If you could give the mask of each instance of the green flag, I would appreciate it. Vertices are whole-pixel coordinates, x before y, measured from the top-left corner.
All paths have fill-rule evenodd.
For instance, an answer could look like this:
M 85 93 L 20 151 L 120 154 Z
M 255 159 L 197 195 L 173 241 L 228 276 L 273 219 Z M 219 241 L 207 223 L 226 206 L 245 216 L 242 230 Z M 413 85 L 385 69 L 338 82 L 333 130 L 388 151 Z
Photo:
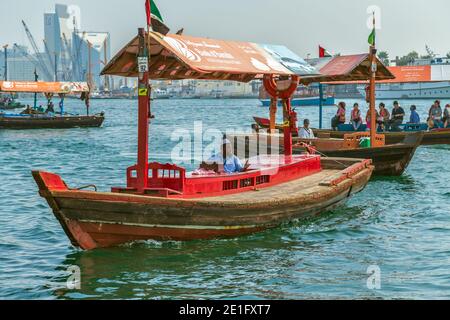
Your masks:
M 153 0 L 150 0 L 151 6 L 151 10 L 152 18 L 156 18 L 161 21 L 159 22 L 164 22 L 164 21 L 160 12 L 156 4 Z
M 154 31 L 164 34 L 164 35 L 167 34 L 170 30 L 165 24 L 163 20 L 162 16 L 156 4 L 153 0 L 146 0 L 145 2 L 145 6 L 147 18 L 147 25 L 152 27 Z
M 374 28 L 370 35 L 368 39 L 368 42 L 371 46 L 375 46 L 376 40 L 376 29 Z

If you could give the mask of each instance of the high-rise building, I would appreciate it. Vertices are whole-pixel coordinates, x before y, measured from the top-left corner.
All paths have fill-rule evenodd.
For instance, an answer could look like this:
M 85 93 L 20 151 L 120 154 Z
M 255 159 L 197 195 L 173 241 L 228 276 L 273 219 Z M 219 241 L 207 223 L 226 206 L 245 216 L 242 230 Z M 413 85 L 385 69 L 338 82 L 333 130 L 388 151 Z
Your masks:
M 105 62 L 109 61 L 110 57 L 110 34 L 107 32 L 74 32 L 72 40 L 73 46 L 73 51 L 72 55 L 75 61 L 74 66 L 74 73 L 77 81 L 92 81 L 93 85 L 98 89 L 102 89 L 106 87 L 110 90 L 110 85 L 107 77 L 100 77 L 100 73 L 104 66 Z M 89 62 L 91 67 L 89 69 Z
M 106 32 L 85 32 L 81 31 L 81 15 L 79 6 L 56 4 L 54 13 L 45 13 L 45 31 L 46 55 L 55 60 L 52 67 L 56 64 L 58 69 L 58 80 L 73 81 L 91 81 L 96 88 L 101 89 L 105 87 L 109 87 L 108 78 L 101 78 L 100 75 L 104 63 L 110 59 L 110 35 Z
M 32 61 L 36 61 L 36 56 L 28 53 L 28 48 L 24 46 L 18 46 L 7 50 L 7 71 L 8 69 L 7 79 L 13 81 L 34 81 L 35 77 L 35 69 L 39 76 L 43 74 L 42 70 Z M 5 59 L 3 49 L 0 55 L 0 79 L 4 81 Z

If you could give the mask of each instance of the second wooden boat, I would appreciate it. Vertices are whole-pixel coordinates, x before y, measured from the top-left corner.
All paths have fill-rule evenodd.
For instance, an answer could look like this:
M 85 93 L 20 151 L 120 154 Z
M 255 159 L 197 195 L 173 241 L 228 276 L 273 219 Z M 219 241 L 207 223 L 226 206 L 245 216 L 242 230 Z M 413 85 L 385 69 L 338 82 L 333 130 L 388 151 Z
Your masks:
M 423 138 L 422 132 L 408 134 L 401 143 L 380 146 L 371 148 L 352 147 L 348 147 L 345 139 L 315 139 L 311 140 L 299 139 L 293 141 L 306 143 L 313 146 L 321 154 L 325 156 L 334 157 L 360 158 L 371 159 L 375 167 L 374 175 L 391 176 L 398 176 L 402 175 L 410 163 L 417 149 L 420 145 Z M 306 150 L 303 146 L 294 147 L 294 153 L 300 153 Z
M 433 145 L 450 144 L 450 129 L 434 129 L 429 131 L 419 131 L 423 133 L 423 138 L 420 145 Z M 339 139 L 343 139 L 346 134 L 351 134 L 355 132 L 343 131 L 334 131 L 330 129 L 312 129 L 318 137 L 326 137 Z M 406 137 L 412 132 L 405 131 L 401 132 L 384 132 L 386 139 L 386 145 L 400 143 L 406 139 Z
M 40 116 L 29 115 L 31 116 L 17 115 L 0 115 L 0 129 L 14 129 L 18 130 L 23 129 L 65 129 L 74 128 L 97 127 L 101 127 L 105 119 L 104 114 L 102 113 L 97 115 L 85 116 L 52 116 L 48 115 Z
M 29 106 L 20 114 L 13 114 L 0 112 L 0 129 L 62 129 L 92 127 L 99 127 L 103 124 L 105 117 L 103 112 L 98 114 L 92 115 L 89 114 L 90 102 L 90 88 L 88 84 L 84 82 L 31 82 L 9 81 L 4 81 L 0 83 L 0 92 L 5 92 L 9 93 L 14 92 L 31 93 L 35 93 L 35 100 L 33 109 Z M 86 115 L 71 115 L 66 113 L 64 109 L 64 102 L 67 95 L 81 95 L 80 99 L 85 101 L 86 109 Z M 47 102 L 47 109 L 45 113 L 37 108 L 37 93 L 41 93 L 45 95 Z M 58 111 L 54 110 L 52 99 L 57 94 L 60 99 Z

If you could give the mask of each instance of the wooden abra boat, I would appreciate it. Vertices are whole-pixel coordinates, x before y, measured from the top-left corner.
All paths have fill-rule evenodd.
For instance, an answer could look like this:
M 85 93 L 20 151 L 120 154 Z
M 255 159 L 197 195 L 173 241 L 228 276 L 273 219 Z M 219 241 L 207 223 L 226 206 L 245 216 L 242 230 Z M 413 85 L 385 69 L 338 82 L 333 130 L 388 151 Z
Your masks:
M 64 129 L 73 128 L 96 127 L 101 127 L 105 119 L 104 114 L 100 114 L 91 116 L 52 116 L 46 115 L 42 116 L 32 115 L 4 115 L 0 114 L 0 129 Z
M 359 147 L 360 138 L 369 136 L 368 133 L 346 135 L 343 139 L 314 139 L 310 140 L 300 139 L 294 139 L 294 141 L 307 143 L 315 147 L 318 152 L 325 156 L 336 157 L 342 157 L 364 159 L 371 159 L 375 167 L 374 174 L 386 176 L 399 176 L 403 174 L 413 157 L 423 138 L 423 132 L 408 134 L 405 139 L 400 143 L 389 145 L 383 145 L 372 148 L 363 148 Z M 301 146 L 298 147 L 294 146 L 294 153 L 304 152 L 305 148 Z
M 420 145 L 431 145 L 450 144 L 450 129 L 433 129 L 429 131 L 425 130 L 415 132 L 423 132 L 423 138 Z M 384 132 L 386 139 L 386 145 L 400 143 L 405 140 L 407 136 L 415 131 L 403 131 L 401 132 Z M 330 129 L 313 129 L 318 137 L 329 137 L 339 139 L 343 139 L 345 135 L 354 133 L 356 132 L 344 131 L 334 131 Z
M 35 97 L 35 104 L 34 108 L 28 107 L 25 111 L 20 114 L 11 114 L 0 112 L 0 129 L 60 129 L 90 127 L 100 127 L 105 120 L 104 113 L 93 115 L 89 115 L 90 90 L 88 84 L 83 82 L 30 82 L 4 81 L 0 83 L 0 92 L 17 93 L 15 92 L 30 93 L 35 93 L 36 97 L 38 92 L 44 94 L 47 99 L 47 108 L 53 107 L 52 97 L 57 94 L 60 98 L 59 106 L 60 108 L 59 112 L 54 111 L 45 113 L 36 111 L 36 107 L 37 100 Z M 81 95 L 81 100 L 85 100 L 87 116 L 79 115 L 68 115 L 64 110 L 64 100 L 67 95 L 77 95 Z
M 210 176 L 195 176 L 172 164 L 148 163 L 148 141 L 150 94 L 149 79 L 197 79 L 250 81 L 262 75 L 266 84 L 272 93 L 276 85 L 275 77 L 290 79 L 290 87 L 279 89 L 273 99 L 282 98 L 286 113 L 291 113 L 290 99 L 299 82 L 299 76 L 310 73 L 311 69 L 296 65 L 295 71 L 280 63 L 279 56 L 272 51 L 279 50 L 279 46 L 267 50 L 262 46 L 252 43 L 225 41 L 176 35 L 147 34 L 140 28 L 138 36 L 119 52 L 103 70 L 102 74 L 139 77 L 138 164 L 127 169 L 127 187 L 112 188 L 111 192 L 95 192 L 69 188 L 58 175 L 39 171 L 32 172 L 41 194 L 47 201 L 73 244 L 84 249 L 113 246 L 132 241 L 152 239 L 165 240 L 188 240 L 235 236 L 251 233 L 274 227 L 282 223 L 322 213 L 339 205 L 366 186 L 374 169 L 369 160 L 341 159 L 337 161 L 315 155 L 292 155 L 292 135 L 288 129 L 284 138 L 285 155 L 263 156 L 251 159 L 251 166 L 248 171 L 232 174 L 214 174 Z M 289 49 L 281 48 L 281 55 Z
M 368 161 L 349 159 L 339 159 L 338 163 L 345 163 L 345 169 L 332 159 L 315 156 L 294 156 L 288 160 L 283 158 L 284 163 L 279 168 L 268 166 L 259 168 L 257 162 L 249 172 L 229 176 L 197 177 L 186 177 L 184 169 L 171 165 L 150 164 L 149 168 L 155 173 L 155 177 L 149 179 L 149 187 L 144 194 L 136 194 L 136 188 L 125 189 L 115 188 L 109 193 L 92 192 L 69 189 L 65 183 L 59 176 L 44 172 L 32 172 L 41 194 L 47 201 L 74 246 L 89 250 L 96 248 L 113 246 L 137 240 L 189 240 L 239 236 L 275 227 L 282 223 L 297 219 L 307 218 L 343 204 L 348 198 L 362 190 L 369 181 L 373 168 Z M 159 175 L 162 171 L 167 175 Z

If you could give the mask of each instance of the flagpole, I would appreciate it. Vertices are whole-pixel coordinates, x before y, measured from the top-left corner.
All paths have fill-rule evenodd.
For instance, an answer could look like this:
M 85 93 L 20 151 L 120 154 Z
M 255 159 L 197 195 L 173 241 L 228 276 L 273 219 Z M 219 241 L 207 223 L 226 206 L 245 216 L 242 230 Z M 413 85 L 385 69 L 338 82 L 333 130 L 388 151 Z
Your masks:
M 376 137 L 377 133 L 376 122 L 376 109 L 375 104 L 376 96 L 375 92 L 376 88 L 376 78 L 377 66 L 376 55 L 377 51 L 376 46 L 376 41 L 375 30 L 376 26 L 375 17 L 375 13 L 373 13 L 373 28 L 374 40 L 370 47 L 369 51 L 371 63 L 370 92 L 370 97 L 369 101 L 370 107 L 370 114 L 371 126 L 370 130 L 371 146 L 372 148 L 376 146 Z

